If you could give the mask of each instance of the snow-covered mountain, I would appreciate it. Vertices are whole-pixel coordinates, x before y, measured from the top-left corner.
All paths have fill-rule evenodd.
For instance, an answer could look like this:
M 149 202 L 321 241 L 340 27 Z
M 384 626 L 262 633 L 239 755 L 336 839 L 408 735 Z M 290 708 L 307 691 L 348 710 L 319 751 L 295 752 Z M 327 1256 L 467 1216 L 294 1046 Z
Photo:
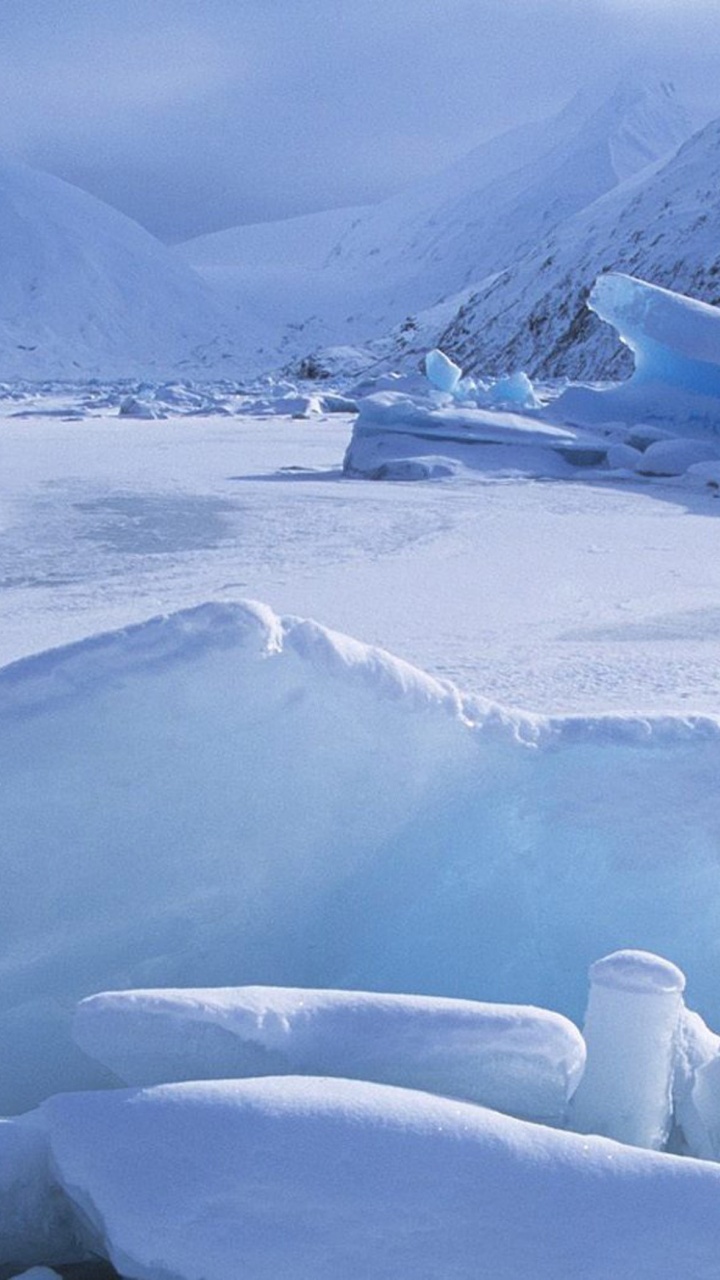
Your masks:
M 631 179 L 549 233 L 486 287 L 462 299 L 451 322 L 435 327 L 435 339 L 469 371 L 500 372 L 522 368 L 539 377 L 608 378 L 623 376 L 633 366 L 629 351 L 620 345 L 616 334 L 587 308 L 586 299 L 597 275 L 616 269 L 707 302 L 720 302 L 720 121 L 714 121 L 694 136 L 668 161 Z M 433 316 L 419 317 L 416 333 L 396 334 L 386 349 L 387 357 L 395 360 L 429 338 Z
M 187 371 L 239 372 L 235 360 L 237 319 L 183 261 L 130 219 L 90 195 L 54 177 L 13 162 L 0 162 L 0 378 L 46 379 L 97 376 L 132 377 Z
M 487 142 L 438 175 L 372 208 L 339 211 L 258 227 L 238 228 L 187 243 L 180 248 L 187 261 L 234 299 L 249 300 L 263 325 L 262 343 L 266 357 L 273 349 L 281 360 L 323 345 L 355 343 L 386 332 L 410 313 L 431 306 L 503 269 L 557 225 L 651 162 L 673 150 L 691 132 L 690 120 L 668 84 L 653 86 L 626 77 L 608 98 L 585 90 L 552 119 L 529 125 Z

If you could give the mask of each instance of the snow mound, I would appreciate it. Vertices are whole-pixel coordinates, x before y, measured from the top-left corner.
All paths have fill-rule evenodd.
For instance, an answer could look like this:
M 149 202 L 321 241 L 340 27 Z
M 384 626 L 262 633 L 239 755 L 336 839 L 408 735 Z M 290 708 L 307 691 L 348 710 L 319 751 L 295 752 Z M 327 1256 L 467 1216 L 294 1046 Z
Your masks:
M 581 1034 L 567 1019 L 544 1010 L 436 998 L 351 992 L 250 987 L 208 990 L 110 992 L 88 998 L 77 1007 L 73 1035 L 83 1050 L 110 1068 L 124 1083 L 146 1085 L 181 1080 L 288 1074 L 347 1077 L 419 1089 L 478 1103 L 527 1119 L 562 1124 L 570 1097 L 582 1073 L 586 1049 Z
M 43 1105 L 36 1121 L 47 1128 L 55 1168 L 82 1216 L 94 1226 L 106 1254 L 122 1274 L 150 1280 L 161 1274 L 184 1280 L 222 1280 L 242 1274 L 261 1280 L 337 1280 L 338 1276 L 377 1280 L 390 1276 L 450 1276 L 475 1280 L 480 1272 L 504 1280 L 530 1275 L 539 1280 L 582 1274 L 586 1280 L 634 1280 L 643 1275 L 658 1280 L 715 1274 L 720 1238 L 717 1210 L 720 1170 L 714 1165 L 620 1146 L 605 1139 L 567 1134 L 504 1117 L 482 1108 L 393 1087 L 347 1080 L 271 1077 L 260 1080 L 173 1084 L 150 1089 L 58 1096 Z
M 15 1280 L 60 1280 L 60 1273 L 54 1271 L 44 1266 L 33 1267 L 15 1278 Z
M 294 617 L 279 618 L 263 605 L 210 604 L 37 656 L 0 670 L 0 819 L 7 872 L 0 901 L 0 1107 L 20 1111 L 51 1091 L 111 1084 L 114 1077 L 71 1043 L 70 1022 L 74 1002 L 98 991 L 258 984 L 398 992 L 540 1006 L 582 1017 L 587 966 L 600 955 L 630 945 L 670 956 L 687 973 L 700 1014 L 720 1024 L 715 963 L 720 890 L 716 864 L 720 724 L 711 718 L 545 718 L 510 712 L 459 692 L 384 652 Z
M 605 390 L 582 387 L 571 387 L 555 402 L 554 411 L 572 421 L 592 423 L 614 421 L 671 424 L 677 434 L 717 433 L 720 429 L 720 309 L 617 272 L 599 276 L 587 304 L 600 318 L 611 324 L 635 356 L 635 372 L 629 381 Z M 696 456 L 692 462 L 707 460 Z

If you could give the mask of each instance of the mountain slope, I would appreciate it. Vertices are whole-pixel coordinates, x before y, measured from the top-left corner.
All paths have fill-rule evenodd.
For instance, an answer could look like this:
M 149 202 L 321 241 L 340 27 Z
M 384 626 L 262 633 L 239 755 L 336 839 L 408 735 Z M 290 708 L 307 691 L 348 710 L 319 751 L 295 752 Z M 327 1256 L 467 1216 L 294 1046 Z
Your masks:
M 236 320 L 195 273 L 136 223 L 100 201 L 65 182 L 22 165 L 3 161 L 0 165 L 0 378 L 46 379 L 97 376 L 132 377 L 207 370 L 237 372 L 230 357 L 237 353 Z
M 400 263 L 413 276 L 415 293 L 425 306 L 503 266 L 518 249 L 654 160 L 674 149 L 690 132 L 689 122 L 670 85 L 655 86 L 622 80 L 609 97 L 599 100 L 596 93 L 581 92 L 556 117 L 491 140 L 437 177 L 360 218 L 336 246 L 335 261 L 368 271 L 370 258 L 376 257 L 375 271 L 398 273 Z
M 630 354 L 618 341 L 615 333 L 588 310 L 585 299 L 597 275 L 616 269 L 709 303 L 720 303 L 720 121 L 715 121 L 696 134 L 668 161 L 632 179 L 550 233 L 538 245 L 520 257 L 489 286 L 464 299 L 452 321 L 436 335 L 440 343 L 469 371 L 497 372 L 521 368 L 539 377 L 610 378 L 624 375 L 632 366 Z M 396 336 L 394 354 L 399 356 L 402 344 Z
M 257 228 L 242 228 L 193 241 L 180 248 L 186 259 L 231 297 L 249 296 L 268 328 L 269 340 L 280 357 L 306 353 L 315 345 L 357 342 L 386 331 L 409 313 L 434 304 L 507 265 L 561 221 L 576 213 L 637 169 L 673 149 L 690 131 L 689 119 L 667 84 L 656 87 L 625 80 L 604 100 L 595 93 L 582 93 L 554 118 L 521 128 L 485 144 L 435 177 L 373 208 L 343 211 Z M 283 299 L 283 274 L 288 286 Z

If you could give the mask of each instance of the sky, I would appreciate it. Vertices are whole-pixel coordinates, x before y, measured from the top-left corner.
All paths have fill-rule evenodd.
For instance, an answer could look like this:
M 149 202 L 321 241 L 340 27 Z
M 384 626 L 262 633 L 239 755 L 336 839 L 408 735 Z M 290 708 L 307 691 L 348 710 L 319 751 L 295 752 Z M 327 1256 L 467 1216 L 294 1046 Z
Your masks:
M 335 206 L 373 202 L 434 171 L 505 128 L 555 112 L 587 81 L 611 81 L 628 62 L 674 81 L 680 94 L 703 120 L 720 113 L 720 0 L 0 0 L 0 149 L 74 182 L 122 209 L 165 240 L 175 241 L 224 227 Z

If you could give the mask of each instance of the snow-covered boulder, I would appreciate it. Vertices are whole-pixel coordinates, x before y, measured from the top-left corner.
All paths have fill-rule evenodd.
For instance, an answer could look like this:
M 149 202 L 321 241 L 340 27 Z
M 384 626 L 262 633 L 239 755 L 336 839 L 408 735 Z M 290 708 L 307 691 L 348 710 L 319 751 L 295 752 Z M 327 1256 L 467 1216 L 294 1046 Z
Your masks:
M 585 1044 L 577 1028 L 564 1017 L 539 1009 L 416 996 L 258 987 L 205 990 L 109 992 L 89 998 L 78 1005 L 73 1033 L 80 1048 L 109 1067 L 126 1084 L 154 1084 L 168 1081 L 287 1074 L 348 1077 L 424 1090 L 485 1105 L 524 1118 L 560 1125 L 585 1063 Z
M 621 340 L 634 353 L 635 371 L 629 380 L 606 389 L 577 386 L 569 387 L 553 404 L 553 413 L 568 421 L 589 424 L 612 421 L 642 421 L 671 425 L 675 435 L 711 435 L 720 432 L 720 309 L 618 272 L 599 276 L 587 302 L 592 311 L 616 330 Z
M 147 1089 L 58 1096 L 43 1105 L 37 1120 L 47 1128 L 57 1175 L 102 1241 L 102 1250 L 122 1274 L 144 1280 L 170 1275 L 180 1280 L 225 1280 L 246 1275 L 254 1280 L 374 1280 L 414 1276 L 436 1277 L 551 1280 L 582 1274 L 584 1280 L 664 1280 L 715 1275 L 720 1247 L 720 1169 L 712 1164 L 628 1148 L 604 1139 L 568 1134 L 420 1092 L 355 1081 L 289 1077 L 176 1084 Z

